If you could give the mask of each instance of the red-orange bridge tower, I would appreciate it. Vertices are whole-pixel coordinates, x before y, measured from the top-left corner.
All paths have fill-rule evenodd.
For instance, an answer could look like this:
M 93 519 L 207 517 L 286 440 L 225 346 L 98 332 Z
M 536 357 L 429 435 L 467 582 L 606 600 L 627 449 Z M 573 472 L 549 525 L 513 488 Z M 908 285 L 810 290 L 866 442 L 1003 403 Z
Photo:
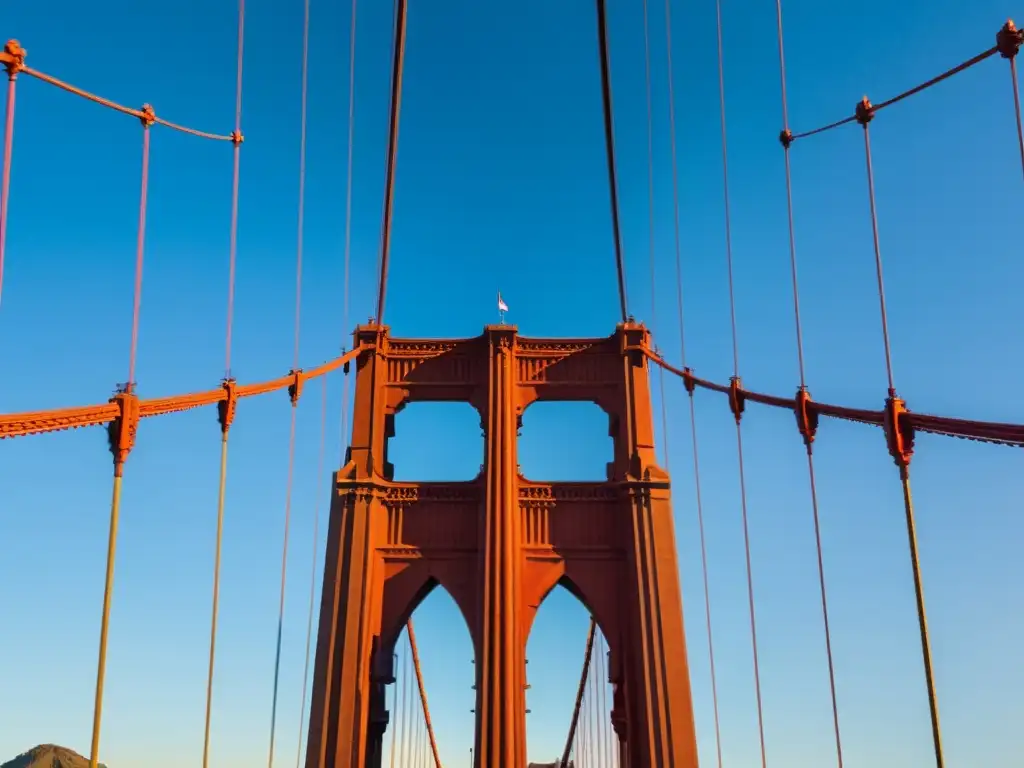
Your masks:
M 668 474 L 655 461 L 648 360 L 650 336 L 645 326 L 628 321 L 604 339 L 551 340 L 519 337 L 514 326 L 492 325 L 478 338 L 453 340 L 391 339 L 387 326 L 367 325 L 357 329 L 355 417 L 347 465 L 337 474 L 331 509 L 306 765 L 332 768 L 379 767 L 387 718 L 385 686 L 393 681 L 393 648 L 409 616 L 432 588 L 441 583 L 453 596 L 468 623 L 476 653 L 476 766 L 500 768 L 526 765 L 525 645 L 535 613 L 548 591 L 563 583 L 588 607 L 608 639 L 614 698 L 612 716 L 623 766 L 696 768 L 697 758 Z M 534 483 L 518 472 L 517 435 L 524 409 L 537 400 L 594 401 L 607 413 L 615 452 L 605 482 Z M 480 414 L 486 446 L 484 463 L 475 481 L 447 483 L 395 483 L 386 451 L 396 412 L 415 401 L 458 401 L 472 404 Z

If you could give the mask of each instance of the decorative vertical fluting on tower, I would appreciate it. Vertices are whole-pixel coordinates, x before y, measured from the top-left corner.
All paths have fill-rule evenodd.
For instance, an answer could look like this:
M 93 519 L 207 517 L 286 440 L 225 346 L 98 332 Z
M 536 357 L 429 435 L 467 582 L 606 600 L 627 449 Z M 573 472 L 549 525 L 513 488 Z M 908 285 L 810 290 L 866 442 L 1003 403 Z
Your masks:
M 515 329 L 507 326 L 489 326 L 486 332 L 488 347 L 488 393 L 486 411 L 485 495 L 481 533 L 481 601 L 477 674 L 477 741 L 475 762 L 478 768 L 505 768 L 525 764 L 525 726 L 524 653 L 520 632 L 521 584 L 516 445 L 517 425 L 516 399 Z

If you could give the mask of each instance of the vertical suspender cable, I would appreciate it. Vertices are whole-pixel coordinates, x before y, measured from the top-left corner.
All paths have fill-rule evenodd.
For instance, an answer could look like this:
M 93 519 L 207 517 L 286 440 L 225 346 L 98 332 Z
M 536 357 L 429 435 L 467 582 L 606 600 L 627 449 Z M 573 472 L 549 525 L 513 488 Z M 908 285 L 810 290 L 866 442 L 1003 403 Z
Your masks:
M 344 334 L 348 324 L 351 229 L 351 184 L 353 172 L 354 103 L 356 23 L 357 0 L 352 0 L 349 43 L 350 44 L 348 154 L 347 160 L 345 242 L 343 289 L 343 312 L 342 325 Z M 324 694 L 325 700 L 329 700 L 333 684 L 334 650 L 336 638 L 336 621 L 339 604 L 340 593 L 335 589 L 328 641 Z M 348 402 L 348 364 L 342 369 L 342 396 L 340 422 L 341 438 L 341 458 L 338 466 L 343 467 L 346 462 L 350 437 L 347 421 L 349 409 Z M 327 757 L 327 738 L 321 738 L 317 763 L 318 768 L 325 768 Z M 330 708 L 324 706 L 320 728 L 322 733 L 327 733 Z M 342 562 L 339 557 L 336 567 L 335 580 L 340 579 Z
M 606 701 L 605 690 L 606 678 L 605 650 L 603 640 L 603 632 L 598 637 L 599 652 L 597 658 L 595 681 L 597 689 L 597 724 L 596 728 L 597 740 L 597 751 L 601 768 L 607 768 L 607 758 L 605 732 L 607 725 L 605 721 L 606 715 Z
M 616 262 L 620 307 L 622 322 L 626 322 L 629 318 L 627 306 L 627 288 L 619 213 L 614 136 L 612 94 L 611 86 L 606 4 L 605 0 L 596 0 L 596 7 L 600 65 L 603 115 L 610 196 L 611 214 Z
M 9 194 L 13 144 L 16 86 L 17 76 L 24 63 L 25 52 L 16 40 L 11 40 L 6 43 L 0 59 L 8 75 L 3 142 L 2 168 L 0 166 L 0 300 L 2 300 Z
M 656 282 L 655 212 L 653 137 L 653 106 L 651 72 L 651 62 L 648 9 L 648 0 L 643 0 L 643 15 L 644 37 L 646 102 L 647 116 L 647 167 L 648 189 L 648 244 L 651 302 L 652 331 L 656 334 L 662 331 L 657 311 Z M 658 368 L 661 420 L 662 424 L 663 464 L 667 471 L 669 467 L 669 443 L 664 369 Z
M 343 343 L 341 348 L 346 349 L 344 339 L 349 332 L 350 272 L 353 167 L 354 149 L 355 81 L 357 14 L 358 0 L 352 0 L 351 7 L 349 45 L 349 59 L 348 114 L 345 206 L 345 215 L 342 320 Z M 346 365 L 342 377 L 341 416 L 341 445 L 342 455 L 340 465 L 344 466 L 350 438 L 348 427 L 348 416 L 349 382 Z
M 938 706 L 927 623 L 909 473 L 909 466 L 913 448 L 912 433 L 902 418 L 906 412 L 905 404 L 896 394 L 892 365 L 875 199 L 869 126 L 876 109 L 865 96 L 857 106 L 856 116 L 863 129 L 867 180 L 879 302 L 887 376 L 889 385 L 885 424 L 890 452 L 899 468 L 902 487 L 910 557 L 915 590 L 916 606 L 932 733 L 936 768 L 944 768 L 944 760 Z
M 288 550 L 294 470 L 297 405 L 300 393 L 301 375 L 299 368 L 299 353 L 301 310 L 306 158 L 310 0 L 305 0 L 304 7 L 302 57 L 300 135 L 297 228 L 295 309 L 294 325 L 293 366 L 296 382 L 290 389 L 291 401 L 288 458 L 283 539 L 282 544 L 280 591 L 276 641 L 268 761 L 269 768 L 273 767 L 283 625 L 286 590 Z
M 798 365 L 800 384 L 796 402 L 802 405 L 798 411 L 800 428 L 806 447 L 809 485 L 811 497 L 821 604 L 838 768 L 843 768 L 843 760 L 827 597 L 823 563 L 819 510 L 816 488 L 816 479 L 813 455 L 814 426 L 806 409 L 809 396 L 806 384 L 795 237 L 790 150 L 793 140 L 788 121 L 788 107 L 782 12 L 781 0 L 776 0 L 780 87 L 783 128 L 780 138 L 784 151 L 784 157 L 790 265 Z
M 144 105 L 141 111 L 143 132 L 140 180 L 140 197 L 137 234 L 128 381 L 115 399 L 121 407 L 121 415 L 111 426 L 110 433 L 111 448 L 114 455 L 114 470 L 104 592 L 101 623 L 90 754 L 90 768 L 97 768 L 98 764 L 109 627 L 116 553 L 124 463 L 131 448 L 138 419 L 138 405 L 134 380 L 140 315 L 148 189 L 150 146 L 150 128 L 155 120 L 155 115 L 150 105 Z
M 327 407 L 327 376 L 322 376 L 321 381 L 322 388 L 321 399 L 321 423 L 315 493 L 312 544 L 312 562 L 304 666 L 300 714 L 299 734 L 296 761 L 296 768 L 300 768 L 302 760 L 305 725 L 306 704 L 310 657 L 318 568 L 319 530 L 320 506 L 319 499 L 321 498 L 325 459 L 325 450 Z
M 390 723 L 391 737 L 391 741 L 389 753 L 389 768 L 395 768 L 397 737 L 399 710 L 399 686 L 395 677 L 393 694 L 392 711 L 395 715 L 394 722 Z M 392 655 L 392 661 L 393 677 L 398 674 L 398 655 L 395 651 Z
M 410 714 L 410 707 L 409 684 L 412 675 L 411 664 L 411 651 L 406 651 L 403 661 L 402 690 L 402 710 L 400 742 L 400 768 L 405 768 L 409 765 L 410 751 L 409 739 L 413 736 L 409 726 Z
M 238 220 L 240 169 L 240 149 L 242 142 L 241 124 L 244 41 L 245 0 L 238 0 L 235 126 L 232 136 L 233 150 L 233 163 L 229 247 L 229 257 L 225 341 L 225 372 L 224 385 L 227 390 L 227 398 L 220 404 L 219 415 L 222 435 L 218 495 L 210 635 L 202 766 L 208 768 L 209 763 L 213 682 L 214 676 L 219 609 L 219 599 L 222 547 L 225 504 L 229 429 L 234 416 L 235 396 L 231 368 Z
M 728 274 L 733 362 L 734 371 L 731 380 L 730 404 L 735 418 L 738 467 L 745 554 L 749 615 L 751 634 L 755 690 L 758 718 L 759 742 L 762 768 L 767 768 L 766 756 L 755 611 L 745 479 L 741 421 L 742 401 L 740 394 L 740 379 L 733 262 L 731 243 L 731 223 L 728 181 L 728 158 L 725 95 L 721 0 L 716 0 L 717 42 L 723 172 L 723 186 L 726 254 Z
M 687 385 L 697 513 L 700 544 L 702 576 L 705 604 L 705 626 L 707 636 L 715 734 L 715 743 L 718 767 L 722 768 L 722 757 L 716 669 L 714 653 L 705 532 L 703 513 L 699 458 L 699 444 L 696 425 L 694 395 L 694 386 Z M 680 201 L 675 115 L 674 80 L 672 57 L 672 39 L 671 0 L 665 0 L 666 49 L 667 53 L 667 77 L 673 197 L 675 261 L 678 319 L 680 341 L 681 363 L 686 371 L 686 350 L 681 255 Z
M 618 739 L 611 720 L 611 714 L 614 704 L 614 700 L 612 697 L 611 702 L 607 707 L 606 714 L 607 721 L 606 736 L 608 755 L 608 764 L 610 768 L 614 765 L 615 757 L 618 753 Z M 610 647 L 608 646 L 607 637 L 603 639 L 603 647 L 606 667 L 605 680 L 608 681 L 609 675 L 609 671 L 607 667 L 610 661 Z M 604 695 L 609 696 L 608 688 Z

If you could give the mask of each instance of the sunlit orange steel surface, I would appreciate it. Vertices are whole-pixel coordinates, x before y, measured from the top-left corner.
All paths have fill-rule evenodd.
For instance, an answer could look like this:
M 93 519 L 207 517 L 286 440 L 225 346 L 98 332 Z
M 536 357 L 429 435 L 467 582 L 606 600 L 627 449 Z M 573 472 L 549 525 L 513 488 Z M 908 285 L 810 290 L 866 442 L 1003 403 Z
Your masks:
M 537 608 L 555 585 L 562 583 L 586 605 L 608 639 L 614 700 L 612 717 L 624 768 L 697 768 L 697 755 L 668 476 L 656 463 L 649 385 L 649 333 L 641 324 L 626 323 L 608 338 L 564 340 L 522 338 L 513 326 L 488 326 L 479 338 L 455 340 L 393 339 L 385 326 L 367 325 L 356 330 L 355 418 L 347 463 L 337 474 L 331 507 L 306 768 L 351 768 L 380 765 L 382 739 L 389 720 L 384 687 L 394 681 L 393 647 L 412 612 L 438 583 L 450 592 L 467 622 L 476 652 L 476 726 L 474 760 L 479 768 L 526 766 L 525 645 Z M 516 438 L 524 409 L 538 400 L 595 401 L 607 414 L 615 447 L 606 482 L 541 483 L 525 479 L 518 471 Z M 484 463 L 475 481 L 445 483 L 394 482 L 386 450 L 398 411 L 416 400 L 469 402 L 480 414 L 486 442 Z

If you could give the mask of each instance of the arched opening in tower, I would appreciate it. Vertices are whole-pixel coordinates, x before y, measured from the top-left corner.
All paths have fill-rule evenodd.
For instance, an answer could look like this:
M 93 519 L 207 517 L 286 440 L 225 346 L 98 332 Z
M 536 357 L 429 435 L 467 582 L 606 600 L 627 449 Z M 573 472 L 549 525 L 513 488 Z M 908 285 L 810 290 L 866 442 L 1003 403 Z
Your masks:
M 484 443 L 480 415 L 471 404 L 460 402 L 413 402 L 402 408 L 393 418 L 393 434 L 387 442 L 387 461 L 393 468 L 393 479 L 397 481 L 433 482 L 438 481 L 471 481 L 479 475 L 484 455 Z
M 464 765 L 473 746 L 474 724 L 474 648 L 464 616 L 449 591 L 432 579 L 424 588 L 425 594 L 410 616 L 411 634 L 407 625 L 401 629 L 394 643 L 393 658 L 394 683 L 388 687 L 386 705 L 389 712 L 389 723 L 383 739 L 382 766 L 434 766 L 431 730 L 440 765 Z M 427 704 L 424 709 L 420 688 L 421 681 Z M 426 714 L 431 724 L 428 731 Z
M 529 763 L 545 766 L 559 763 L 565 749 L 580 687 L 591 619 L 590 611 L 563 582 L 548 593 L 539 607 L 532 623 L 526 647 L 527 713 L 527 753 Z M 583 681 L 583 697 L 569 755 L 571 766 L 591 765 L 618 766 L 616 740 L 611 727 L 612 688 L 608 681 L 608 645 L 600 629 L 596 626 L 586 677 Z
M 538 481 L 603 481 L 607 479 L 608 465 L 613 459 L 614 442 L 609 433 L 609 417 L 596 403 L 583 401 L 540 401 L 530 405 L 522 415 L 518 444 L 518 458 L 521 474 L 528 479 Z

